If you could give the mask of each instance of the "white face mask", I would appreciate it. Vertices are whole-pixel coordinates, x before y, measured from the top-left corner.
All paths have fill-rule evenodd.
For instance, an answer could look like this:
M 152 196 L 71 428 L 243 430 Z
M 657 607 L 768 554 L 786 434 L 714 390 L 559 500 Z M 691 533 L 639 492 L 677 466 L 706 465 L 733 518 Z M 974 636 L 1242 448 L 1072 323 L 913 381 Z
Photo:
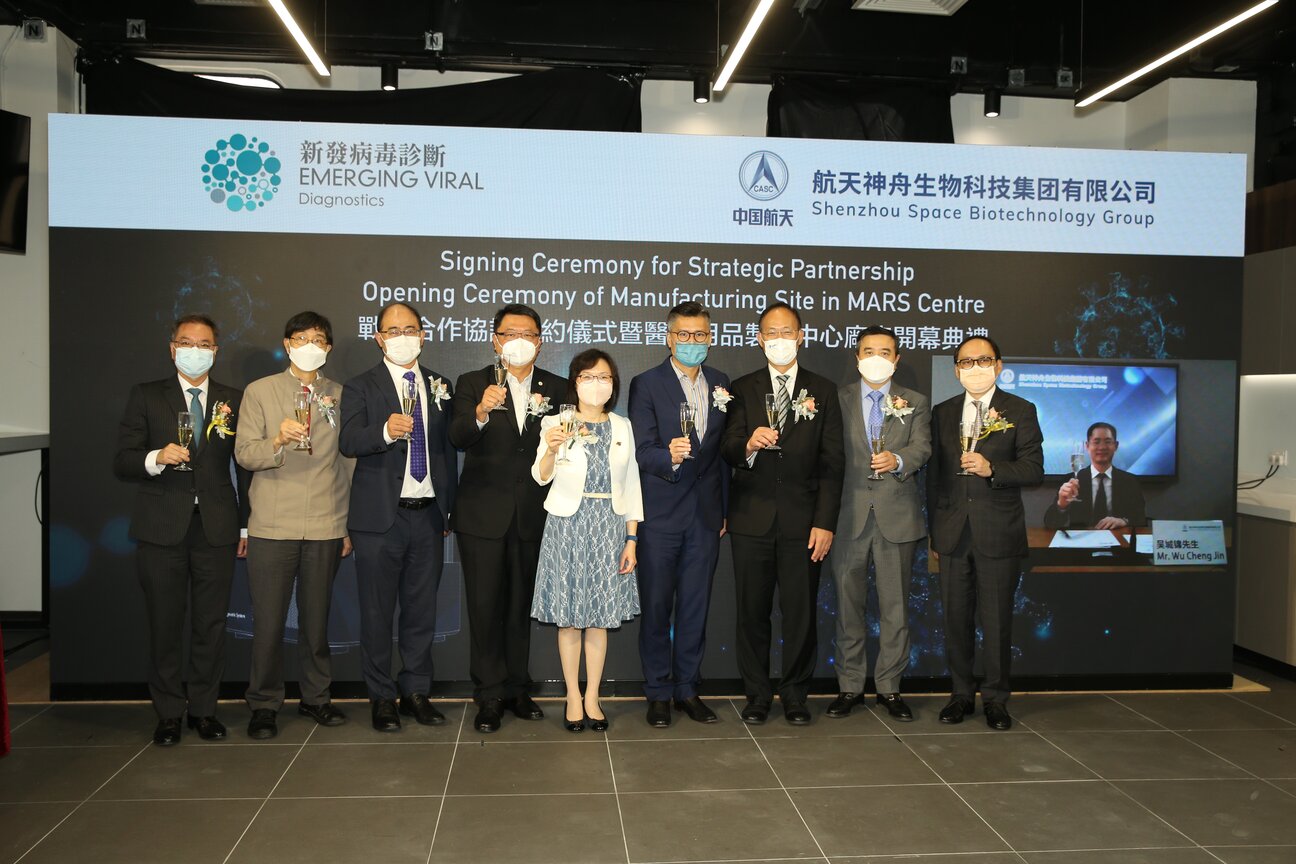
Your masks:
M 214 363 L 215 351 L 194 347 L 180 347 L 175 350 L 175 364 L 178 370 L 189 378 L 194 379 L 200 378 L 208 372 Z
M 602 407 L 611 396 L 613 388 L 612 382 L 590 381 L 578 381 L 576 387 L 579 400 L 588 405 Z
M 770 363 L 776 366 L 786 366 L 795 360 L 797 353 L 797 347 L 796 340 L 780 338 L 764 341 L 764 352 Z
M 407 336 L 403 335 L 396 337 L 385 337 L 383 346 L 385 354 L 389 360 L 399 366 L 405 366 L 411 363 L 419 356 L 421 349 L 420 341 L 418 336 Z
M 501 350 L 501 355 L 510 366 L 521 367 L 530 364 L 537 354 L 537 347 L 530 341 L 523 338 L 514 338 L 503 344 Z
M 312 372 L 323 366 L 327 359 L 327 351 L 311 343 L 300 346 L 294 346 L 289 348 L 288 354 L 291 361 L 297 368 L 304 372 Z
M 857 364 L 860 375 L 870 384 L 881 385 L 891 378 L 895 369 L 895 364 L 884 357 L 877 355 L 870 355 L 860 359 Z
M 959 370 L 958 374 L 960 382 L 968 392 L 977 395 L 987 392 L 994 384 L 997 377 L 997 373 L 994 367 L 983 368 L 976 366 L 967 370 Z

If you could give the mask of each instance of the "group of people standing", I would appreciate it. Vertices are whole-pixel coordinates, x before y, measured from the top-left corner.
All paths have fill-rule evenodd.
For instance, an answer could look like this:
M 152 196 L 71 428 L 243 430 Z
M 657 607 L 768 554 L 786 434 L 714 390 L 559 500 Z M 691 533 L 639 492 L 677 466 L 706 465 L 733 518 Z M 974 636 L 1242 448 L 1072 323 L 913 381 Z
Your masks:
M 983 629 L 982 701 L 989 726 L 1007 730 L 1012 602 L 1027 541 L 1020 488 L 1042 481 L 1042 439 L 1033 404 L 994 387 L 1003 360 L 993 339 L 974 336 L 959 346 L 954 363 L 965 393 L 932 409 L 927 398 L 892 381 L 900 349 L 892 330 L 866 327 L 856 345 L 859 379 L 843 387 L 797 363 L 805 335 L 798 310 L 778 302 L 761 312 L 758 341 L 767 363 L 735 381 L 706 363 L 712 327 L 706 308 L 688 301 L 669 311 L 666 359 L 629 382 L 626 414 L 615 413 L 623 386 L 614 358 L 595 348 L 576 355 L 563 378 L 536 365 L 543 331 L 540 315 L 526 306 L 506 305 L 493 317 L 494 364 L 450 379 L 418 363 L 426 337 L 417 310 L 398 302 L 381 310 L 375 340 L 383 356 L 376 366 L 341 385 L 321 373 L 333 345 L 331 324 L 315 312 L 298 313 L 283 328 L 287 368 L 238 391 L 210 380 L 218 344 L 218 325 L 201 314 L 177 320 L 169 346 L 178 375 L 133 388 L 122 420 L 115 471 L 138 486 L 131 524 L 150 626 L 150 689 L 159 721 L 153 740 L 164 745 L 180 741 L 183 717 L 206 740 L 226 737 L 215 708 L 224 666 L 224 628 L 235 557 L 246 555 L 254 621 L 248 699 L 251 738 L 273 738 L 284 699 L 283 645 L 288 604 L 296 591 L 301 713 L 328 727 L 347 721 L 330 697 L 328 611 L 339 561 L 355 551 L 363 673 L 375 730 L 398 731 L 403 715 L 428 726 L 446 722 L 429 698 L 444 538 L 455 532 L 464 575 L 477 732 L 496 732 L 506 714 L 540 721 L 529 670 L 531 619 L 555 625 L 567 696 L 563 723 L 571 732 L 609 728 L 598 698 L 610 630 L 640 616 L 639 642 L 649 725 L 667 727 L 675 711 L 704 724 L 719 719 L 699 695 L 708 611 L 721 538 L 730 536 L 735 575 L 737 664 L 745 689 L 744 723 L 766 723 L 776 692 L 787 723 L 808 725 L 807 689 L 817 661 L 816 619 L 821 567 L 829 561 L 838 596 L 834 666 L 840 690 L 824 715 L 844 718 L 862 698 L 869 667 L 865 615 L 869 564 L 874 568 L 881 638 L 873 672 L 879 704 L 899 721 L 914 718 L 899 689 L 910 656 L 906 602 L 917 543 L 929 534 L 939 565 L 952 698 L 938 719 L 958 724 L 974 710 L 973 657 L 977 617 Z M 776 685 L 769 672 L 775 588 L 781 614 L 782 669 Z M 188 668 L 182 669 L 186 605 L 190 620 Z M 177 438 L 177 417 L 187 415 L 193 432 Z M 918 485 L 925 466 L 927 521 Z M 401 658 L 393 676 L 393 642 Z

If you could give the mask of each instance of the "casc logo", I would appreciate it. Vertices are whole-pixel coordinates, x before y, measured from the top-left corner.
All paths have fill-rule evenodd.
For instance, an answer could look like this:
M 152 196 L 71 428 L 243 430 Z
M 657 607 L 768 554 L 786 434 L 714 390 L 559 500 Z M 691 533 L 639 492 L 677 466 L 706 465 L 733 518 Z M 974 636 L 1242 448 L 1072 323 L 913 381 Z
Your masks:
M 217 140 L 215 147 L 206 151 L 202 171 L 204 185 L 213 203 L 224 204 L 231 211 L 253 211 L 265 206 L 279 192 L 281 163 L 268 143 L 242 134 L 235 134 L 226 139 Z

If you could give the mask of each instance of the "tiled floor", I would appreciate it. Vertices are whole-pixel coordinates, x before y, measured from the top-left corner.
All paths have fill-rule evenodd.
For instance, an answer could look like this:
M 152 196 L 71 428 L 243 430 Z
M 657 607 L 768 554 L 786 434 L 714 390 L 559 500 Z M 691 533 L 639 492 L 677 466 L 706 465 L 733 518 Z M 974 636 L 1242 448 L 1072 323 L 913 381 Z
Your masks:
M 1296 864 L 1296 684 L 1250 669 L 1239 671 L 1274 688 L 1272 693 L 1228 695 L 1113 694 L 1019 696 L 1010 705 L 1018 722 L 1010 733 L 990 732 L 981 717 L 955 728 L 937 724 L 941 697 L 911 697 L 917 722 L 896 724 L 872 708 L 796 730 L 776 715 L 766 727 L 746 728 L 730 700 L 713 700 L 722 722 L 705 727 L 679 717 L 668 731 L 647 728 L 639 701 L 607 701 L 610 732 L 571 735 L 557 721 L 562 703 L 544 702 L 552 717 L 536 724 L 512 719 L 493 737 L 475 734 L 462 702 L 445 704 L 448 725 L 383 736 L 368 729 L 366 704 L 346 703 L 353 722 L 337 729 L 318 728 L 285 710 L 278 739 L 264 744 L 244 737 L 242 705 L 221 705 L 233 739 L 208 745 L 187 734 L 181 746 L 164 750 L 148 744 L 154 717 L 147 705 L 18 705 L 13 709 L 15 751 L 0 762 L 0 864 L 93 860 L 98 864 L 269 862 L 630 862 L 905 861 L 933 864 Z

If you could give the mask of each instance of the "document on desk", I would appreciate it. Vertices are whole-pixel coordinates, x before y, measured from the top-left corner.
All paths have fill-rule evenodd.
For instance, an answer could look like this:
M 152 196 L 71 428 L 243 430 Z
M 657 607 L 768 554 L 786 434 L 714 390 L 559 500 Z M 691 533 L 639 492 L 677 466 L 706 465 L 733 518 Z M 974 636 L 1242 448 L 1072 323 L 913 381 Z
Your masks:
M 1057 530 L 1049 544 L 1049 548 L 1078 549 L 1100 549 L 1111 548 L 1120 546 L 1120 542 L 1110 530 L 1071 530 L 1065 531 Z

